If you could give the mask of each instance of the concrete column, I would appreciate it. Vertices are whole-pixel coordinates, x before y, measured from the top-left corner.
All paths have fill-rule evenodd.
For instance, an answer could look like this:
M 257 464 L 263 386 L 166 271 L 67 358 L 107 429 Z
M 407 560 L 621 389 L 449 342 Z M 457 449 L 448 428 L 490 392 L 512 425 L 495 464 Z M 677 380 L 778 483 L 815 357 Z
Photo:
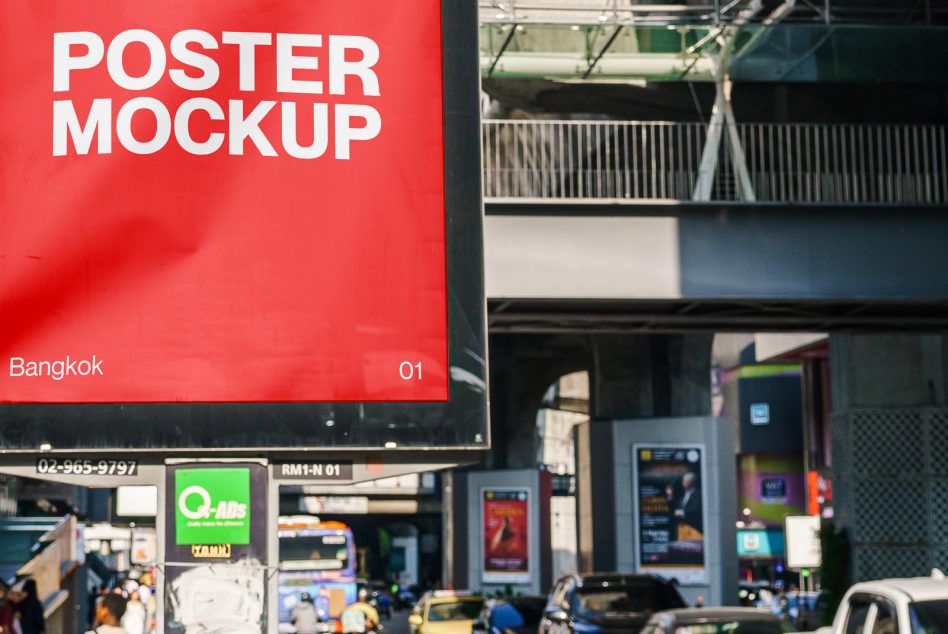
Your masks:
M 867 334 L 863 335 L 835 334 L 830 336 L 830 352 L 833 411 L 843 411 L 854 408 L 943 406 L 947 404 L 946 395 L 948 384 L 948 337 L 940 334 Z
M 948 338 L 942 334 L 900 334 L 857 335 L 843 334 L 830 336 L 833 413 L 831 417 L 832 458 L 835 522 L 848 530 L 852 548 L 852 572 L 854 580 L 896 576 L 927 575 L 932 567 L 948 566 L 948 402 Z
M 553 383 L 566 374 L 588 368 L 588 343 L 586 337 L 577 335 L 555 336 L 525 335 L 492 335 L 490 339 L 490 402 L 492 449 L 485 466 L 492 469 L 505 469 L 536 468 L 540 451 L 537 418 L 544 394 Z
M 665 335 L 597 335 L 592 340 L 592 365 L 590 372 L 591 418 L 596 419 L 620 419 L 677 416 L 697 416 L 710 415 L 711 406 L 710 389 L 710 369 L 713 335 L 704 333 Z
M 619 568 L 616 540 L 617 531 L 614 487 L 616 480 L 629 474 L 616 474 L 612 447 L 614 443 L 612 421 L 622 419 L 624 425 L 634 425 L 636 419 L 694 416 L 711 416 L 710 374 L 713 334 L 696 333 L 691 334 L 619 335 L 598 335 L 591 338 L 590 396 L 591 422 L 576 429 L 576 451 L 578 556 L 580 571 L 613 571 Z

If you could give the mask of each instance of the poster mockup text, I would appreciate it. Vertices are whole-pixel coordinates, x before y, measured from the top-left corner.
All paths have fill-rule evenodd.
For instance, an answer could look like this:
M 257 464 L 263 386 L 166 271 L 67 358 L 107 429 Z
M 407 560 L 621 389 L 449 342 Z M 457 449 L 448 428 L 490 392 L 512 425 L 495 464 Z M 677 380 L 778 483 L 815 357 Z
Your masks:
M 381 55 L 377 42 L 366 36 L 224 31 L 217 35 L 201 29 L 186 29 L 175 33 L 167 43 L 148 29 L 123 30 L 106 43 L 100 34 L 87 31 L 55 33 L 53 37 L 53 92 L 57 97 L 68 96 L 72 83 L 80 81 L 82 74 L 104 67 L 116 93 L 131 95 L 150 92 L 165 78 L 190 96 L 176 107 L 155 96 L 130 96 L 125 100 L 103 95 L 77 104 L 73 99 L 56 99 L 53 103 L 53 155 L 66 156 L 71 146 L 77 154 L 110 154 L 116 144 L 134 154 L 152 154 L 165 148 L 173 137 L 179 147 L 191 155 L 207 155 L 220 151 L 239 156 L 252 149 L 264 156 L 277 156 L 279 146 L 286 155 L 301 159 L 315 159 L 327 154 L 331 127 L 334 132 L 333 157 L 348 160 L 353 142 L 373 140 L 381 131 L 382 119 L 377 109 L 364 101 L 380 95 L 379 79 L 374 69 Z M 223 47 L 237 48 L 237 65 L 223 70 L 237 74 L 240 97 L 220 101 L 203 96 L 219 83 L 222 67 L 212 53 Z M 276 62 L 268 68 L 275 75 L 276 91 L 282 101 L 255 98 L 258 72 L 266 72 L 257 65 L 258 50 L 273 47 Z M 192 117 L 220 123 L 217 130 L 196 139 L 191 130 Z M 132 126 L 136 117 L 153 118 L 154 128 L 145 138 L 138 138 Z M 267 117 L 280 119 L 280 140 L 270 139 L 259 124 Z M 328 81 L 298 78 L 297 71 L 317 71 L 322 63 L 327 66 Z M 325 94 L 361 102 L 331 104 L 297 97 Z M 312 133 L 306 141 L 301 141 L 296 119 L 301 116 L 311 120 Z M 128 68 L 125 53 L 138 52 L 142 60 Z M 82 119 L 76 110 L 86 113 Z

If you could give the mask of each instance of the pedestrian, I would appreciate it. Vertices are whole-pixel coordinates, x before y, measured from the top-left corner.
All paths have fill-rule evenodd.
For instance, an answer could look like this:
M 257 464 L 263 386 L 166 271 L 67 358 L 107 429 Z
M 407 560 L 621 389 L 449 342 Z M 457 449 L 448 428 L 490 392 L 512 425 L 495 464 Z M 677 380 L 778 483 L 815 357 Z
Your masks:
M 45 634 L 46 630 L 43 604 L 39 600 L 37 594 L 37 587 L 35 579 L 28 579 L 25 583 L 23 587 L 24 598 L 17 603 L 17 611 L 19 614 L 20 626 L 23 634 Z
M 96 627 L 85 634 L 129 634 L 129 632 L 121 626 L 121 620 L 125 613 L 126 609 L 126 601 L 121 594 L 111 593 L 107 593 L 102 599 L 96 610 Z
M 130 634 L 145 634 L 147 614 L 145 605 L 141 602 L 139 590 L 133 590 L 130 594 L 129 599 L 126 605 L 126 609 L 121 621 L 122 627 Z
M 308 593 L 303 593 L 298 604 L 294 608 L 291 615 L 291 623 L 295 626 L 297 634 L 316 634 L 318 630 L 319 615 L 317 610 L 314 605 L 312 598 Z
M 143 584 L 138 590 L 140 600 L 145 608 L 146 612 L 146 625 L 145 630 L 146 634 L 153 634 L 155 627 L 155 622 L 156 602 L 152 588 L 148 585 Z
M 0 634 L 10 634 L 14 632 L 15 606 L 14 594 L 13 590 L 4 584 L 0 584 Z
M 95 614 L 98 603 L 100 599 L 102 590 L 101 586 L 94 586 L 92 590 L 88 594 L 87 600 L 88 604 L 88 609 L 87 622 L 85 625 L 89 627 L 94 627 L 95 623 Z
M 391 619 L 392 615 L 392 601 L 388 591 L 382 591 L 378 599 L 378 608 L 381 617 L 383 615 L 386 620 Z

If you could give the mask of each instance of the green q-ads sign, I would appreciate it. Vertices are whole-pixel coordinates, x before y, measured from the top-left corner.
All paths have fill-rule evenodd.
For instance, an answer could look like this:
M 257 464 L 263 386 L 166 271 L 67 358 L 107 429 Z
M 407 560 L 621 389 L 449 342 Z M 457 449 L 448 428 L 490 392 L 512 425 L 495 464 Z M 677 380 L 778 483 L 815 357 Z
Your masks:
M 250 473 L 248 468 L 207 468 L 203 469 L 181 469 L 175 472 L 175 520 L 177 545 L 209 545 L 222 544 L 245 545 L 250 543 Z

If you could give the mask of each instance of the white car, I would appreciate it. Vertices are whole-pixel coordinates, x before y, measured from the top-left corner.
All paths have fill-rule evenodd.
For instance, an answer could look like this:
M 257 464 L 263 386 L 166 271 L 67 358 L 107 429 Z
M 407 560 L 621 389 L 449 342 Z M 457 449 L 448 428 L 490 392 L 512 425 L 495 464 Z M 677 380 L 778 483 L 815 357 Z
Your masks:
M 948 580 L 942 572 L 935 570 L 931 577 L 889 579 L 855 584 L 846 594 L 837 612 L 832 627 L 816 629 L 816 634 L 948 634 Z

